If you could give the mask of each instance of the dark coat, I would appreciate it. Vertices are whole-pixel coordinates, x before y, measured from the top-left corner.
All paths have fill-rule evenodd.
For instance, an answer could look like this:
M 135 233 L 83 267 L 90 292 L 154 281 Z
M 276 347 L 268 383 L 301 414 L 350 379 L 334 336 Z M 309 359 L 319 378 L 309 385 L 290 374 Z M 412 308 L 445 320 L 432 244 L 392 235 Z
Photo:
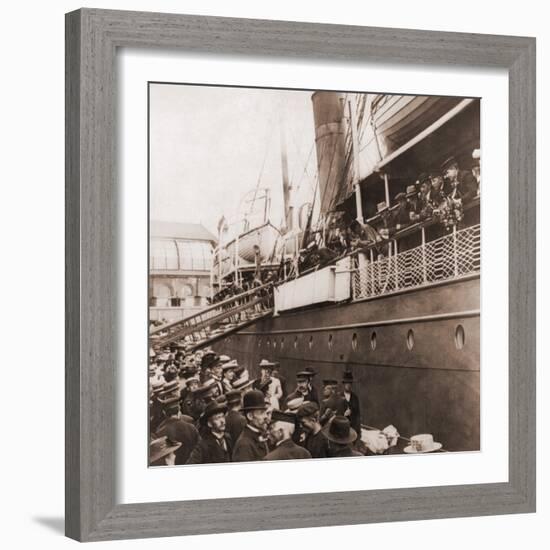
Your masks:
M 235 442 L 237 441 L 239 437 L 247 423 L 246 418 L 239 412 L 235 410 L 230 410 L 226 415 L 226 432 L 230 436 L 232 441 Z
M 194 425 L 176 417 L 169 417 L 159 427 L 156 432 L 156 437 L 161 437 L 166 436 L 172 441 L 183 443 L 175 452 L 175 465 L 187 464 L 186 463 L 192 451 L 200 439 L 198 432 Z
M 232 458 L 236 462 L 240 462 L 262 460 L 267 455 L 268 451 L 267 442 L 260 440 L 260 434 L 253 431 L 246 425 L 234 446 Z
M 350 413 L 347 417 L 350 421 L 351 426 L 357 433 L 359 438 L 361 427 L 361 415 L 359 399 L 355 393 L 351 392 L 350 395 L 350 399 L 349 403 L 345 398 L 345 394 L 343 392 L 342 396 L 346 404 L 346 409 L 350 409 Z
M 333 395 L 326 399 L 321 402 L 320 409 L 320 423 L 323 425 L 335 415 L 343 416 L 347 408 L 346 401 L 342 397 L 337 394 L 333 394 Z
M 313 458 L 325 458 L 329 456 L 329 452 L 328 441 L 324 434 L 320 431 L 316 434 L 308 434 L 303 444 L 303 445 L 309 452 Z
M 291 439 L 287 439 L 270 452 L 264 457 L 264 460 L 278 460 L 299 459 L 312 458 L 310 452 L 303 447 L 298 445 Z
M 332 458 L 339 457 L 347 457 L 364 456 L 359 452 L 354 450 L 349 446 L 345 446 L 338 449 L 331 448 L 330 455 L 328 455 Z
M 188 464 L 222 463 L 231 461 L 232 446 L 231 439 L 226 433 L 222 439 L 225 443 L 226 449 L 224 449 L 222 442 L 215 437 L 209 429 L 203 435 L 192 451 L 187 463 Z

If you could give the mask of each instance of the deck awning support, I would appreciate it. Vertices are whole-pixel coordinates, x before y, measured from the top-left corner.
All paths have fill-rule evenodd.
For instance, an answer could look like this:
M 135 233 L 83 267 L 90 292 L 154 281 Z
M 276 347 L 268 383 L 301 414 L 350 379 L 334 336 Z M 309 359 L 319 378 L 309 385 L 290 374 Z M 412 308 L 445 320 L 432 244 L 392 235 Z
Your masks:
M 476 100 L 472 98 L 464 99 L 441 117 L 409 141 L 397 149 L 392 153 L 380 161 L 376 166 L 374 171 L 380 171 L 394 160 L 431 134 L 457 115 Z

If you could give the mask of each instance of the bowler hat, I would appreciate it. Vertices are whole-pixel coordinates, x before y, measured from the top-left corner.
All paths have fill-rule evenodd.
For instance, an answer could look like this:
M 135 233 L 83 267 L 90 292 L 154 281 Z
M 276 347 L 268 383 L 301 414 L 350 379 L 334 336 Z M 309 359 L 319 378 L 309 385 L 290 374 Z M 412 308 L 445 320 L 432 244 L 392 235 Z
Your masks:
M 267 408 L 265 401 L 264 394 L 259 390 L 250 390 L 244 393 L 243 400 L 243 405 L 241 409 L 242 411 L 263 410 Z
M 328 424 L 322 429 L 322 433 L 331 441 L 340 444 L 348 444 L 354 442 L 357 437 L 356 431 L 351 427 L 350 422 L 345 416 L 334 416 Z

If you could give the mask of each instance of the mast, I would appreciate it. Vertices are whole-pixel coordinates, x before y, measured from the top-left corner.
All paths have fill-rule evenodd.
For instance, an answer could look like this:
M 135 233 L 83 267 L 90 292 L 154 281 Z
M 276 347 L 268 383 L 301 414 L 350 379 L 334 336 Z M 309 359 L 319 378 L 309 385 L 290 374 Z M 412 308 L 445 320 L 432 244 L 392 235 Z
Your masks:
M 293 207 L 291 204 L 291 198 L 292 188 L 289 180 L 288 167 L 288 163 L 285 132 L 282 118 L 281 116 L 280 125 L 280 138 L 281 158 L 281 162 L 283 186 L 284 216 L 286 231 L 289 231 L 293 229 Z
M 357 132 L 357 107 L 355 95 L 353 93 L 348 103 L 352 142 L 352 152 L 354 171 L 353 188 L 355 193 L 356 203 L 356 218 L 359 223 L 364 224 L 360 182 L 361 180 L 359 154 L 359 142 Z

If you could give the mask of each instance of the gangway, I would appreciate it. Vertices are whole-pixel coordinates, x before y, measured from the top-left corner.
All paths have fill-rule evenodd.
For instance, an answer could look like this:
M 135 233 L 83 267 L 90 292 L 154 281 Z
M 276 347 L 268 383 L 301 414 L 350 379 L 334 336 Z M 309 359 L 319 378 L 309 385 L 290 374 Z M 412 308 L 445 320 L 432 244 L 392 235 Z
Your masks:
M 260 319 L 272 315 L 273 309 L 273 286 L 271 282 L 236 295 L 214 304 L 188 317 L 157 327 L 153 327 L 150 331 L 150 340 L 152 348 L 157 352 L 173 343 L 184 344 L 187 350 L 192 351 L 212 345 L 216 341 L 226 337 L 231 334 Z

